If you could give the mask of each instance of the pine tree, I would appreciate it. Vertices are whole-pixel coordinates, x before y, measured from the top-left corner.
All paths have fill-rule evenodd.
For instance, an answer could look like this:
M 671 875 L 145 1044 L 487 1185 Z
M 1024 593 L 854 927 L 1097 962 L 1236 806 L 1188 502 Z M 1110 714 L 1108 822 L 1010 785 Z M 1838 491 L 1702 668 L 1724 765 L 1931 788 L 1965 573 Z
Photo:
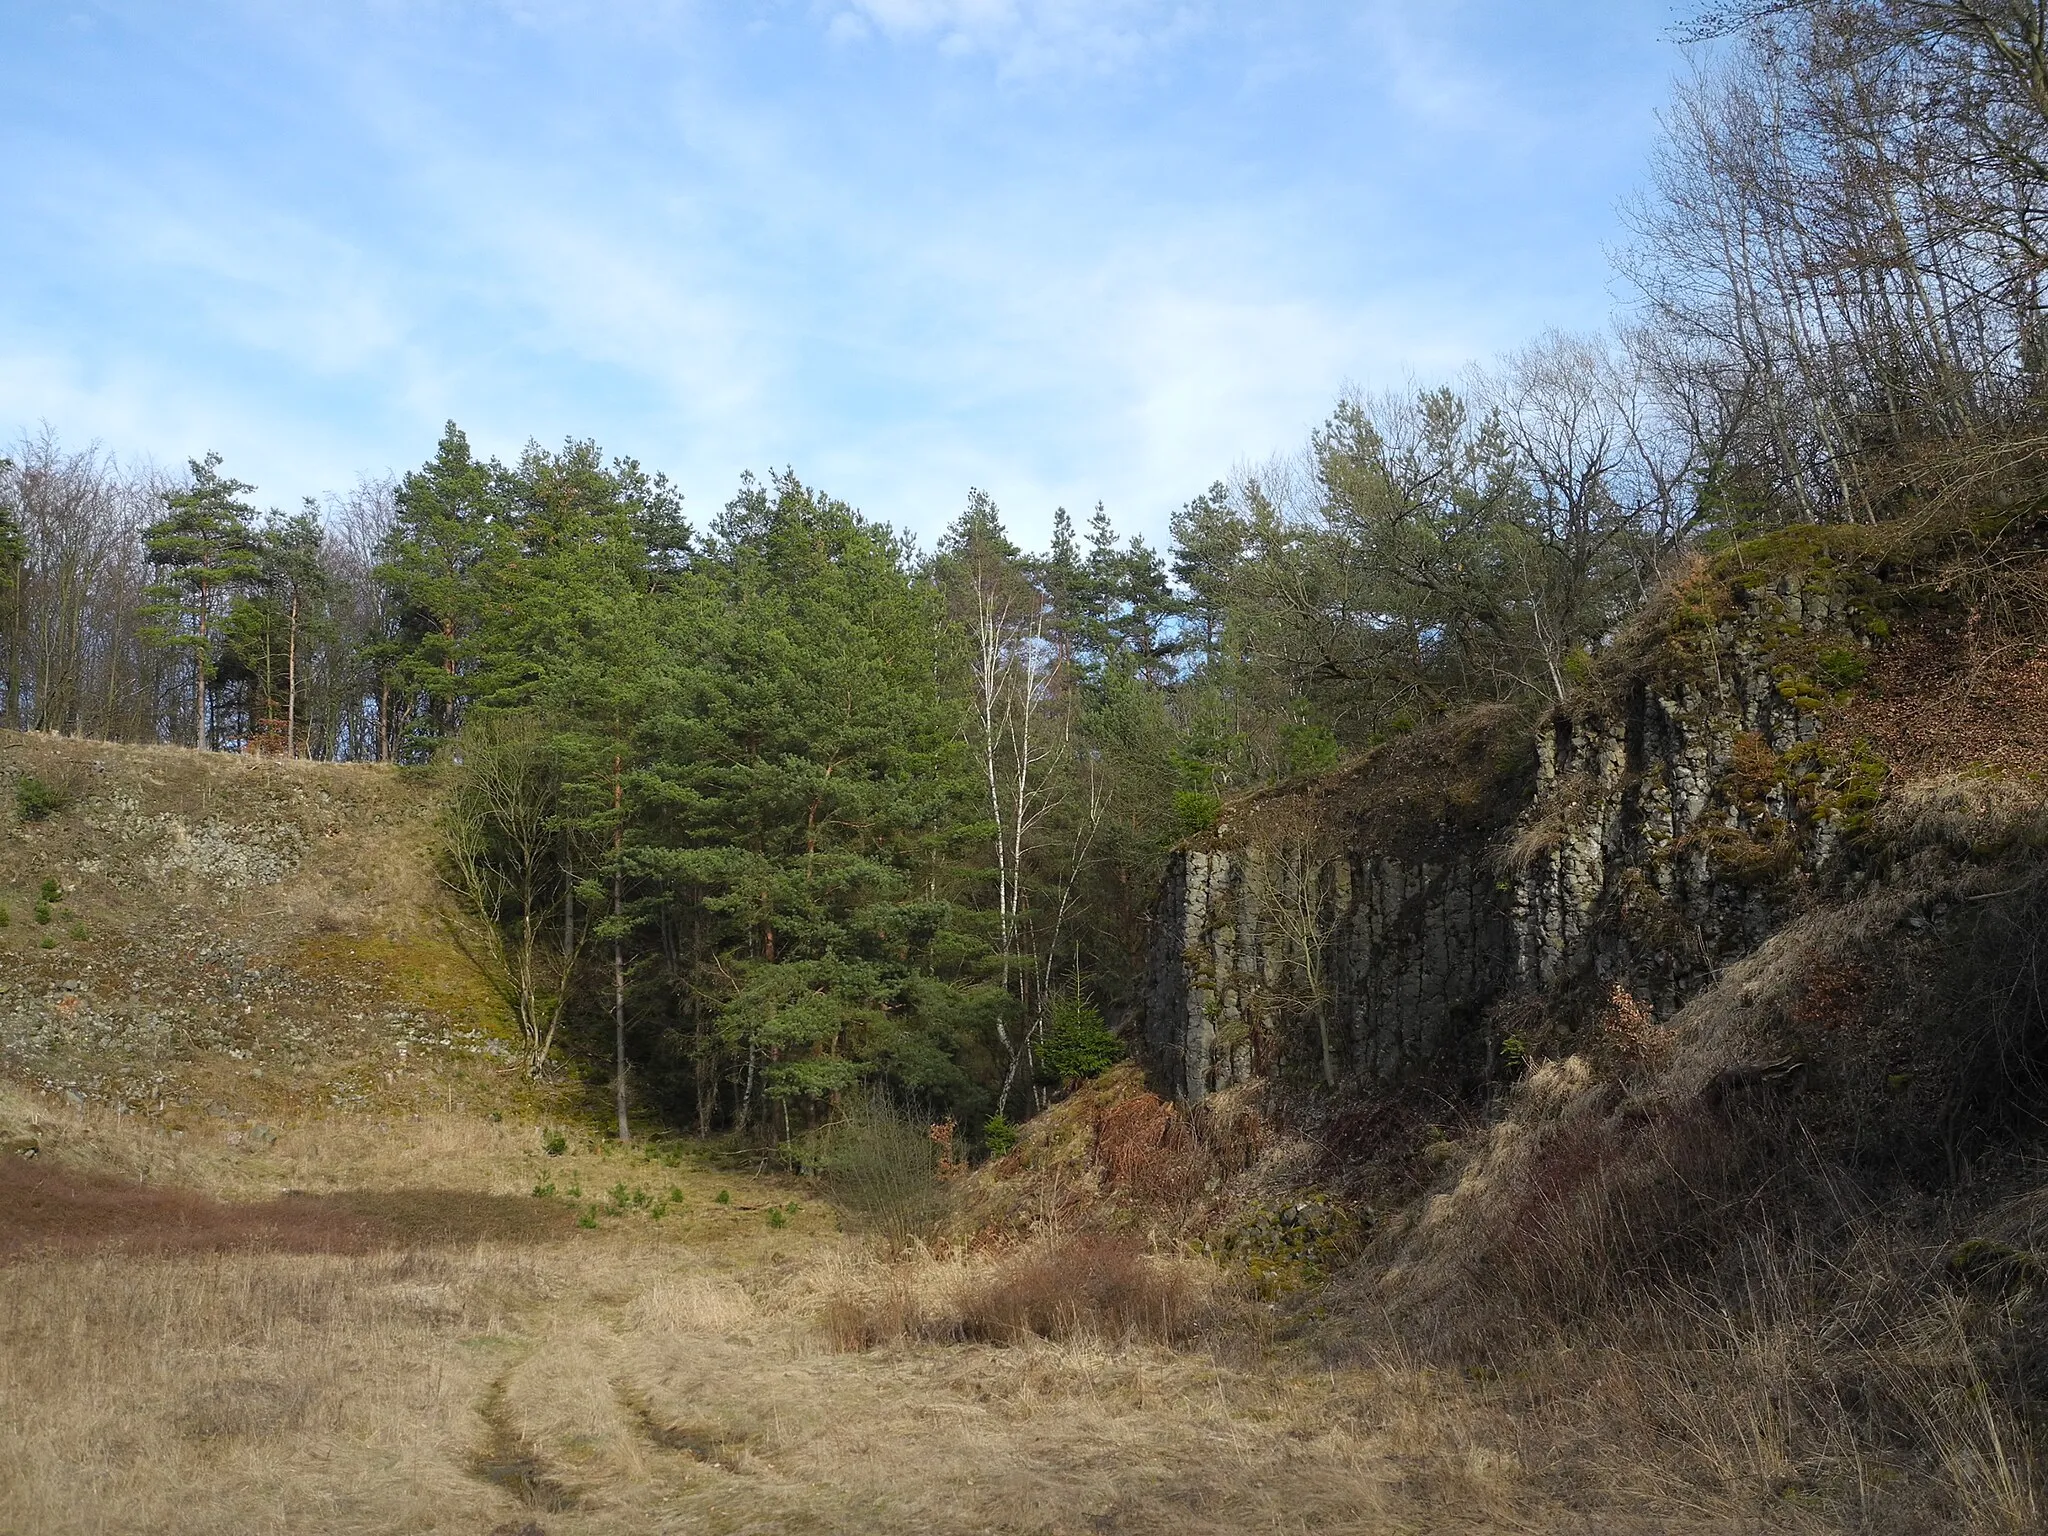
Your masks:
M 396 517 L 381 554 L 378 574 L 396 599 L 404 617 L 385 666 L 390 685 L 412 723 L 410 738 L 399 750 L 416 757 L 458 730 L 476 668 L 474 642 L 484 588 L 501 544 L 500 469 L 494 462 L 477 462 L 463 433 L 452 421 L 447 423 L 432 461 L 403 477 L 396 499 Z
M 942 618 L 934 593 L 913 579 L 904 545 L 887 529 L 784 475 L 743 485 L 680 585 L 663 599 L 670 668 L 646 732 L 645 812 L 635 862 L 664 893 L 661 921 L 674 939 L 704 1124 L 707 1092 L 731 1081 L 734 1122 L 745 1125 L 766 1106 L 792 1128 L 859 1081 L 879 1074 L 929 1102 L 986 1108 L 979 1091 L 998 994 L 987 982 L 993 950 L 960 903 L 965 851 L 957 842 L 972 799 L 948 704 L 937 688 Z
M 0 583 L 11 584 L 27 554 L 26 541 L 21 529 L 18 515 L 5 499 L 0 499 Z M 0 481 L 15 467 L 11 459 L 0 457 Z
M 182 490 L 163 493 L 165 516 L 145 529 L 143 539 L 149 563 L 165 574 L 147 589 L 146 636 L 160 647 L 187 651 L 191 657 L 195 746 L 208 746 L 207 686 L 213 670 L 218 623 L 241 590 L 260 573 L 260 557 L 252 524 L 253 508 L 243 499 L 254 487 L 220 475 L 221 455 L 211 452 L 202 460 L 190 461 L 190 484 Z

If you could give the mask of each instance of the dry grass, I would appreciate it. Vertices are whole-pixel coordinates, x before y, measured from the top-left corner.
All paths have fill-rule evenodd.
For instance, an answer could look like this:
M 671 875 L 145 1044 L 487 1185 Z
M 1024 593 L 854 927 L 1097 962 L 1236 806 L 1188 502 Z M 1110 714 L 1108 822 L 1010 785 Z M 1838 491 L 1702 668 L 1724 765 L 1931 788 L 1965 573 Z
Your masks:
M 1326 1327 L 1289 1344 L 1303 1322 L 1239 1300 L 1214 1268 L 1099 1235 L 1053 1234 L 1009 1248 L 887 1258 L 868 1235 L 842 1233 L 804 1190 L 584 1143 L 549 1159 L 535 1126 L 454 1120 L 405 1126 L 406 1144 L 339 1120 L 322 1127 L 322 1155 L 386 1183 L 380 1198 L 440 1188 L 486 1196 L 544 1173 L 559 1185 L 656 1187 L 682 1196 L 660 1222 L 636 1211 L 507 1243 L 386 1234 L 368 1253 L 42 1254 L 0 1269 L 0 1530 L 26 1533 L 491 1530 L 530 1521 L 551 1536 L 641 1531 L 1140 1532 L 2029 1529 L 2028 1453 L 1964 1347 L 1995 1299 L 1904 1309 L 1872 1268 L 1756 1258 L 1757 1304 L 1739 1315 L 1704 1299 L 1611 1315 L 1597 1334 L 1529 1322 L 1511 1348 L 1463 1359 L 1400 1344 L 1413 1328 L 1359 1322 L 1349 1350 L 1332 1353 Z M 132 1123 L 74 1114 L 53 1163 L 133 1162 Z M 1588 1084 L 1560 1071 L 1529 1091 L 1560 1124 Z M 218 1153 L 183 1170 L 245 1189 L 246 1165 Z M 1484 1291 L 1443 1287 L 1439 1307 L 1485 1305 Z M 2011 1215 L 2016 1240 L 2039 1223 L 2031 1205 Z
M 1768 1014 L 1816 957 L 1797 965 L 1768 951 L 1680 1016 L 1672 1060 L 1628 1089 L 1577 1058 L 1537 1066 L 1499 1120 L 1458 1150 L 1455 1169 L 1410 1219 L 1389 1223 L 1370 1264 L 1348 1283 L 1354 1358 L 1379 1361 L 1401 1340 L 1408 1356 L 1467 1374 L 1478 1397 L 1508 1416 L 1519 1462 L 1539 1485 L 1659 1488 L 1728 1522 L 1767 1518 L 1873 1532 L 2041 1530 L 2035 1382 L 2048 1351 L 2037 1264 L 2025 1250 L 2039 1238 L 2038 1195 L 1978 1223 L 1998 1244 L 1981 1277 L 1959 1274 L 1937 1213 L 1877 1205 L 1761 1106 L 1739 1109 L 1712 1093 L 1751 1044 L 1728 1016 Z
M 1008 1252 L 885 1259 L 864 1234 L 843 1235 L 804 1190 L 580 1142 L 560 1158 L 541 1154 L 538 1127 L 454 1120 L 384 1131 L 336 1120 L 321 1127 L 321 1154 L 386 1184 L 380 1199 L 439 1188 L 487 1197 L 543 1173 L 561 1185 L 648 1187 L 681 1196 L 658 1222 L 639 1209 L 507 1243 L 387 1234 L 366 1253 L 40 1254 L 0 1269 L 0 1529 L 12 1533 L 489 1531 L 530 1521 L 551 1536 L 651 1531 L 1064 1532 L 1573 1529 L 1668 1530 L 1702 1526 L 1676 1504 L 1645 1517 L 1596 1487 L 1563 1495 L 1529 1476 L 1511 1419 L 1455 1380 L 1396 1360 L 1335 1369 L 1273 1340 L 1206 1266 L 1099 1239 L 1050 1240 Z M 36 1163 L 132 1167 L 152 1133 L 113 1116 L 73 1115 Z M 181 1173 L 250 1196 L 247 1161 L 188 1154 Z M 905 1321 L 853 1341 L 832 1335 L 832 1316 L 871 1318 L 890 1304 Z M 396 1181 L 395 1159 L 416 1164 L 410 1185 Z
M 1152 1255 L 1130 1237 L 1088 1235 L 1034 1243 L 994 1260 L 933 1261 L 894 1266 L 873 1277 L 851 1277 L 829 1296 L 820 1318 L 824 1334 L 836 1348 L 853 1351 L 909 1341 L 1021 1344 L 1036 1340 L 1116 1346 L 1141 1343 L 1185 1344 L 1205 1333 L 1246 1327 L 1245 1311 L 1212 1265 Z

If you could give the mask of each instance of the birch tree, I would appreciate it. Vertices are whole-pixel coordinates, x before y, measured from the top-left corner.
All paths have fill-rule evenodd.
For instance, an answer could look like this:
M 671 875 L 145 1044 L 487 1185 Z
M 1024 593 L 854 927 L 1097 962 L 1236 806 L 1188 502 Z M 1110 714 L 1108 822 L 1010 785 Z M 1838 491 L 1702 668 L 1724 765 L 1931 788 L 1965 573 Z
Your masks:
M 1003 988 L 1018 999 L 1019 1019 L 996 1021 L 1007 1065 L 998 1103 L 1006 1103 L 1028 1058 L 1030 1036 L 1041 1024 L 1049 953 L 1040 958 L 1030 943 L 1028 862 L 1040 827 L 1053 805 L 1053 765 L 1067 748 L 1071 720 L 1054 706 L 1057 658 L 1047 639 L 1047 602 L 1004 530 L 994 501 L 976 489 L 942 548 L 940 571 L 968 647 L 969 732 L 986 799 Z

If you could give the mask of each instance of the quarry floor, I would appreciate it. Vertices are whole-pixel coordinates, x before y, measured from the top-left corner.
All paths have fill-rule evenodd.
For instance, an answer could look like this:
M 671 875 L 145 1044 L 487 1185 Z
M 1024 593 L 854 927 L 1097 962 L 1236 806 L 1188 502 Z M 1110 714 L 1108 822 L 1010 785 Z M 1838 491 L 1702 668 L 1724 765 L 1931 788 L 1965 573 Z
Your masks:
M 672 1146 L 625 1149 L 578 1134 L 551 1157 L 541 1122 L 456 1115 L 308 1121 L 263 1143 L 179 1140 L 137 1119 L 0 1084 L 0 1117 L 15 1128 L 0 1161 L 0 1531 L 28 1536 L 110 1533 L 450 1532 L 515 1536 L 666 1532 L 1363 1532 L 1736 1529 L 1627 1486 L 1574 1486 L 1524 1467 L 1513 1424 L 1477 1401 L 1467 1384 L 1387 1361 L 1335 1368 L 1254 1329 L 1180 1348 L 1110 1341 L 842 1346 L 829 1323 L 835 1305 L 958 1286 L 981 1259 L 885 1255 L 803 1187 Z

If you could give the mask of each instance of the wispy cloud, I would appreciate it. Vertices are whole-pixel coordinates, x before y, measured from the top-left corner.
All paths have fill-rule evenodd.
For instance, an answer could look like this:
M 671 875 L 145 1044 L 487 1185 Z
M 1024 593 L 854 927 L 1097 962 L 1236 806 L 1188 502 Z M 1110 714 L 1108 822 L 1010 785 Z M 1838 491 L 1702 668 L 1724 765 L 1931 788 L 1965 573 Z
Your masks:
M 1534 185 L 1519 140 L 1566 133 L 1479 24 L 1280 0 L 1255 12 L 1190 0 L 804 0 L 739 8 L 708 0 L 368 3 L 300 11 L 250 3 L 201 7 L 210 31 L 142 33 L 111 3 L 92 51 L 36 36 L 44 68 L 88 73 L 65 98 L 38 93 L 22 55 L 0 62 L 0 138 L 17 151 L 16 220 L 0 237 L 0 425 L 38 420 L 172 460 L 217 446 L 270 496 L 317 492 L 424 456 L 447 415 L 496 452 L 575 432 L 674 472 L 699 506 L 724 499 L 741 469 L 787 464 L 877 514 L 931 533 L 983 484 L 1037 537 L 1054 504 L 1109 506 L 1156 537 L 1171 507 L 1240 461 L 1293 445 L 1344 384 L 1440 375 L 1552 322 L 1579 323 L 1603 306 L 1605 201 L 1585 205 L 1561 158 L 1553 185 Z M 1580 218 L 1578 246 L 1533 233 L 1535 212 Z M 1446 139 L 1458 140 L 1458 177 L 1439 174 Z
M 931 41 L 944 52 L 992 58 L 1004 74 L 1023 78 L 1075 71 L 1102 72 L 1123 66 L 1153 50 L 1188 39 L 1207 25 L 1209 7 L 1177 0 L 840 0 L 828 9 L 829 34 L 846 44 L 879 38 Z

